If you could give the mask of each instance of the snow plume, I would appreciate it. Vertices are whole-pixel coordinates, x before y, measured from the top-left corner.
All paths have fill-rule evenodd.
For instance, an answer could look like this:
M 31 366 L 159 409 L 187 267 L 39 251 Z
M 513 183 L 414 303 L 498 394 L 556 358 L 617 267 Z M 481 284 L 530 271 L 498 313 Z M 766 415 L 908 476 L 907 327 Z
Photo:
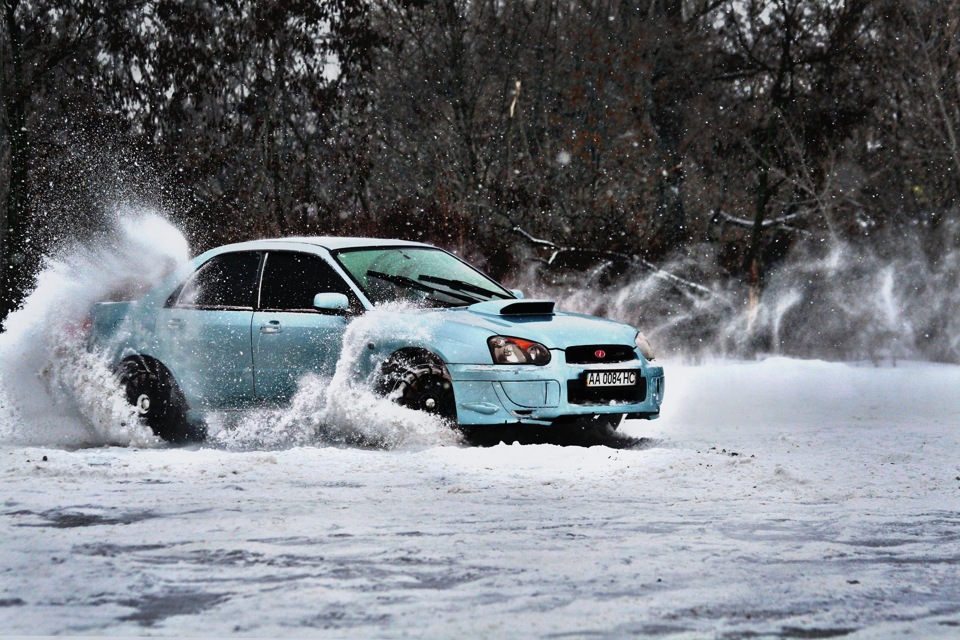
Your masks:
M 348 326 L 344 335 L 341 355 L 332 378 L 311 374 L 300 379 L 297 391 L 289 405 L 275 409 L 212 416 L 208 423 L 212 443 L 235 449 L 272 449 L 321 444 L 347 445 L 386 449 L 457 444 L 460 435 L 436 416 L 402 407 L 391 399 L 373 393 L 373 380 L 361 378 L 358 373 L 369 343 L 378 341 L 389 329 L 390 335 L 414 344 L 429 334 L 431 315 L 424 313 L 424 322 L 410 327 L 410 309 L 386 305 L 354 319 Z M 406 332 L 397 337 L 397 330 Z
M 776 354 L 810 358 L 895 362 L 902 357 L 960 363 L 960 250 L 943 250 L 932 260 L 918 238 L 901 237 L 887 243 L 888 254 L 836 240 L 819 246 L 798 245 L 783 262 L 769 270 L 761 297 L 752 302 L 747 284 L 724 276 L 709 248 L 694 247 L 688 255 L 664 264 L 660 273 L 642 267 L 607 285 L 602 268 L 585 276 L 553 278 L 549 284 L 539 284 L 537 273 L 526 279 L 529 294 L 556 299 L 559 309 L 601 315 L 633 324 L 645 332 L 660 352 L 689 357 L 715 356 L 750 357 L 759 354 Z M 945 230 L 945 246 L 956 246 L 954 235 Z M 707 284 L 712 294 L 683 283 Z
M 612 265 L 601 262 L 584 274 L 571 270 L 561 272 L 537 266 L 523 276 L 518 286 L 529 297 L 555 299 L 559 310 L 607 317 L 633 325 L 643 331 L 658 352 L 702 353 L 712 351 L 718 327 L 723 325 L 732 314 L 737 292 L 725 286 L 703 287 L 721 281 L 717 270 L 708 267 L 716 262 L 709 246 L 693 247 L 689 255 L 663 265 L 659 272 L 638 264 L 621 276 L 611 276 L 607 269 Z
M 84 347 L 83 323 L 92 304 L 102 300 L 132 299 L 145 292 L 190 258 L 185 237 L 157 211 L 119 204 L 110 211 L 111 227 L 93 240 L 68 247 L 45 259 L 34 289 L 19 310 L 7 317 L 6 330 L 0 337 L 0 441 L 60 446 L 115 445 L 148 446 L 158 442 L 149 429 L 141 424 L 106 363 Z
M 739 355 L 760 351 L 788 355 L 829 359 L 885 361 L 894 363 L 901 358 L 915 358 L 935 361 L 960 362 L 960 284 L 960 251 L 945 251 L 935 260 L 929 258 L 918 239 L 906 237 L 895 240 L 896 252 L 890 255 L 864 249 L 848 243 L 834 242 L 822 249 L 797 247 L 783 265 L 771 271 L 762 296 L 751 315 L 749 307 L 734 315 L 718 334 L 717 352 Z

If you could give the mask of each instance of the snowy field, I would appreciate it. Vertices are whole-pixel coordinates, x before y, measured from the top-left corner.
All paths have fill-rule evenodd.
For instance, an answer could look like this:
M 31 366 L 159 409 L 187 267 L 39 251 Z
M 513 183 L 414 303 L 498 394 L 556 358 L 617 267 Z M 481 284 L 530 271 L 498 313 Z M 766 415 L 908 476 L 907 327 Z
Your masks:
M 626 446 L 500 445 L 486 449 L 427 442 L 384 449 L 312 444 L 259 451 L 221 444 L 196 448 L 2 445 L 0 537 L 0 635 L 335 637 L 470 637 L 619 638 L 632 636 L 752 638 L 960 637 L 960 367 L 910 363 L 881 368 L 775 358 L 751 363 L 711 362 L 696 366 L 668 362 L 664 416 L 658 421 L 625 423 Z
M 332 380 L 307 379 L 290 409 L 212 417 L 210 442 L 202 447 L 168 448 L 137 423 L 107 365 L 84 349 L 78 333 L 89 305 L 121 291 L 134 296 L 149 288 L 191 254 L 183 235 L 158 214 L 121 212 L 116 235 L 49 260 L 24 308 L 9 317 L 0 344 L 0 635 L 419 638 L 619 638 L 632 636 L 701 638 L 960 637 L 960 367 L 909 362 L 879 367 L 772 358 L 757 362 L 710 361 L 696 366 L 667 360 L 664 414 L 658 421 L 625 423 L 620 438 L 563 446 L 553 443 L 467 447 L 439 423 L 372 395 L 340 367 Z M 343 353 L 357 352 L 369 327 L 389 325 L 375 310 L 351 324 Z

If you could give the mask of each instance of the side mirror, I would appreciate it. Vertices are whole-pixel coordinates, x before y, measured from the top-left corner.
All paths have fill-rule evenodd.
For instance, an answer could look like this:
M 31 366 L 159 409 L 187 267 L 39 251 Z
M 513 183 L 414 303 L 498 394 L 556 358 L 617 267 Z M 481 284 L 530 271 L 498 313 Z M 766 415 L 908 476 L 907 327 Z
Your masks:
M 525 297 L 524 293 L 520 290 L 516 289 L 510 290 L 511 294 L 512 293 L 516 299 L 524 299 Z
M 339 293 L 331 293 L 318 293 L 314 298 L 313 305 L 316 309 L 332 311 L 341 311 L 349 309 L 349 300 L 346 295 Z

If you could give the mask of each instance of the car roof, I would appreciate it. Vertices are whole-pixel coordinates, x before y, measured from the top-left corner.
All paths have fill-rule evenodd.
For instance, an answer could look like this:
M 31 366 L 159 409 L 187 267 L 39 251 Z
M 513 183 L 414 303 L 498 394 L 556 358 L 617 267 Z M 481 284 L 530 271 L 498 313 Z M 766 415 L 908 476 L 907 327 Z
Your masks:
M 353 237 L 311 236 L 305 237 L 271 238 L 225 245 L 216 249 L 217 253 L 225 251 L 263 249 L 286 247 L 288 248 L 292 245 L 311 245 L 331 250 L 404 246 L 413 246 L 435 248 L 430 245 L 418 242 L 392 239 Z

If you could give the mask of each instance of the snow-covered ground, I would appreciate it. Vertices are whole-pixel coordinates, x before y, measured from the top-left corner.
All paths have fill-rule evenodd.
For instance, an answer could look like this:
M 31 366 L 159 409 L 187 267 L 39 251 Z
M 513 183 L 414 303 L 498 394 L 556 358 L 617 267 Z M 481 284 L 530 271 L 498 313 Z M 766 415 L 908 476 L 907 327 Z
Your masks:
M 115 232 L 49 259 L 23 309 L 8 317 L 0 351 L 0 635 L 333 637 L 794 637 L 960 637 L 960 367 L 909 362 L 880 368 L 778 358 L 755 362 L 666 363 L 667 392 L 661 420 L 623 424 L 624 437 L 591 447 L 548 444 L 466 447 L 440 424 L 370 394 L 347 375 L 307 379 L 290 409 L 212 417 L 210 442 L 202 447 L 166 448 L 137 422 L 105 363 L 82 348 L 81 328 L 90 303 L 117 295 L 137 296 L 187 259 L 188 244 L 178 230 L 155 212 L 120 209 Z M 386 324 L 375 310 L 350 326 L 343 353 L 354 353 L 369 328 Z
M 665 412 L 659 421 L 626 423 L 621 430 L 641 440 L 631 448 L 523 445 L 471 448 L 443 442 L 375 449 L 317 444 L 268 450 L 219 446 L 172 448 L 28 446 L 8 442 L 0 448 L 0 635 L 66 635 L 619 638 L 631 636 L 698 637 L 960 637 L 960 367 L 912 363 L 883 368 L 775 358 L 751 363 L 715 362 L 694 366 L 668 362 Z

